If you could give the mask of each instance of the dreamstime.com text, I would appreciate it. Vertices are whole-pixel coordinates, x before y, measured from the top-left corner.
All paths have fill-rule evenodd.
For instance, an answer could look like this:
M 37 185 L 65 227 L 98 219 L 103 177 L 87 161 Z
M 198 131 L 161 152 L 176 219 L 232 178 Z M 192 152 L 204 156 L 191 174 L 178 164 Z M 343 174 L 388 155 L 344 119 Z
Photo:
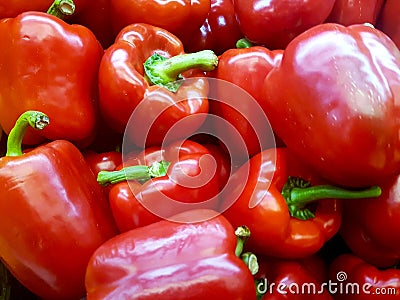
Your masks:
M 347 282 L 347 274 L 341 271 L 337 275 L 338 282 L 330 280 L 321 284 L 311 283 L 289 283 L 291 284 L 269 282 L 265 277 L 257 283 L 257 291 L 262 294 L 272 294 L 276 293 L 281 294 L 293 294 L 302 295 L 323 294 L 324 292 L 328 292 L 333 295 L 336 294 L 344 294 L 387 295 L 400 295 L 400 288 L 392 287 L 376 287 L 369 283 L 359 284 L 361 283 Z

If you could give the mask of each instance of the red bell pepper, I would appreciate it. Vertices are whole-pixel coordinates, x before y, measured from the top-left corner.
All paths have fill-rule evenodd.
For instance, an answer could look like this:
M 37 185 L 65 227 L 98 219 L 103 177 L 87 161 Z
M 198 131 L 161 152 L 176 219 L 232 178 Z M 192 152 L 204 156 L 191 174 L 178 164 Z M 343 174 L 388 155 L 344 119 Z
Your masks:
M 22 155 L 21 146 L 23 135 L 29 125 L 39 129 L 45 127 L 49 122 L 48 117 L 41 112 L 29 111 L 21 115 L 9 136 L 6 156 L 0 159 L 0 185 L 2 189 L 0 195 L 0 258 L 15 277 L 26 287 L 43 299 L 78 299 L 85 295 L 84 277 L 87 264 L 95 249 L 107 240 L 118 233 L 107 202 L 93 174 L 86 163 L 80 151 L 70 142 L 63 140 L 57 140 L 33 149 Z
M 265 78 L 272 69 L 280 63 L 283 54 L 283 50 L 277 50 L 271 51 L 264 47 L 258 46 L 253 47 L 238 49 L 229 49 L 219 56 L 218 68 L 214 71 L 210 73 L 210 76 L 232 83 L 241 88 L 252 96 L 252 98 L 243 96 L 243 93 L 238 93 L 236 89 L 229 89 L 222 85 L 217 83 L 215 91 L 216 99 L 221 99 L 224 101 L 210 101 L 210 109 L 212 113 L 221 117 L 229 123 L 229 127 L 221 125 L 216 126 L 218 135 L 227 137 L 230 141 L 229 151 L 239 160 L 239 164 L 248 158 L 260 152 L 263 147 L 271 147 L 271 145 L 265 145 L 265 138 L 260 137 L 260 132 L 267 132 L 266 128 L 270 127 L 269 123 L 263 110 L 262 93 L 261 87 Z M 240 141 L 244 141 L 247 151 L 242 151 Z M 261 113 L 264 117 L 259 117 Z M 257 108 L 254 103 L 258 104 Z
M 252 275 L 244 262 L 235 255 L 237 241 L 233 226 L 221 215 L 215 216 L 215 212 L 207 210 L 194 210 L 179 214 L 176 219 L 180 222 L 173 222 L 165 220 L 123 233 L 111 239 L 98 248 L 92 257 L 88 265 L 86 276 L 87 300 L 127 299 L 194 300 L 211 300 L 224 299 L 251 300 L 256 299 L 255 287 Z M 194 218 L 204 220 L 200 222 L 193 222 Z
M 344 207 L 343 222 L 340 231 L 341 236 L 350 249 L 358 256 L 367 262 L 378 267 L 388 267 L 400 263 L 400 205 L 399 201 L 400 197 L 400 176 L 398 175 L 390 180 L 381 184 L 382 194 L 380 197 L 373 199 L 363 199 L 347 202 Z
M 38 133 L 29 128 L 24 140 L 25 144 L 36 144 L 46 140 L 65 139 L 83 146 L 88 145 L 95 134 L 95 130 L 97 114 L 97 83 L 98 69 L 103 53 L 103 49 L 93 33 L 85 27 L 77 25 L 69 25 L 64 21 L 50 14 L 39 12 L 25 12 L 14 18 L 8 18 L 0 21 L 0 38 L 2 42 L 2 51 L 0 55 L 0 123 L 4 131 L 8 134 L 21 113 L 27 110 L 41 110 L 53 120 L 51 124 Z
M 192 31 L 185 36 L 179 36 L 184 44 L 186 52 L 194 52 L 207 49 L 213 50 L 218 56 L 227 50 L 235 47 L 237 40 L 243 37 L 236 18 L 232 0 L 211 0 L 211 6 L 206 19 L 201 27 Z
M 326 263 L 323 258 L 315 255 L 297 260 L 288 260 L 269 257 L 258 257 L 259 271 L 255 276 L 257 280 L 256 286 L 258 294 L 263 295 L 262 300 L 282 300 L 286 299 L 303 300 L 331 300 L 333 299 L 323 284 L 327 282 L 328 278 L 328 268 Z
M 121 232 L 150 224 L 189 209 L 200 208 L 218 209 L 219 203 L 218 195 L 221 176 L 217 173 L 220 169 L 218 163 L 207 149 L 198 143 L 187 140 L 183 142 L 176 142 L 165 147 L 156 146 L 147 148 L 143 152 L 124 162 L 124 168 L 118 171 L 111 172 L 103 171 L 98 174 L 98 182 L 103 185 L 110 183 L 114 184 L 109 193 L 109 201 L 115 220 Z M 154 164 L 161 161 L 171 163 L 165 168 L 156 169 Z M 155 169 L 153 176 L 148 173 Z
M 360 0 L 356 1 L 350 0 L 336 0 L 332 10 L 326 21 L 327 22 L 337 23 L 343 25 L 347 26 L 355 24 L 369 23 L 375 25 L 380 12 L 384 2 L 384 0 Z
M 85 160 L 96 177 L 100 171 L 112 171 L 116 170 L 116 168 L 122 164 L 122 153 L 117 151 L 110 151 L 98 153 L 89 149 L 85 149 L 83 153 Z M 102 188 L 104 192 L 107 197 L 107 199 L 111 186 L 106 186 Z
M 378 17 L 377 28 L 381 30 L 391 38 L 397 46 L 400 49 L 400 25 L 397 17 L 400 13 L 400 9 L 398 1 L 394 0 L 385 0 L 381 12 L 380 16 Z
M 130 24 L 139 23 L 144 23 L 160 27 L 180 37 L 184 36 L 193 31 L 201 27 L 208 15 L 211 4 L 211 0 L 195 0 L 191 1 L 171 0 L 162 1 L 154 0 L 113 0 L 111 3 L 111 14 L 113 29 L 116 34 L 122 29 Z
M 400 82 L 400 52 L 389 38 L 379 30 L 363 25 L 354 25 L 347 27 L 337 24 L 324 24 L 314 27 L 292 41 L 286 49 L 280 65 L 269 73 L 263 85 L 265 110 L 274 131 L 297 156 L 328 180 L 344 186 L 362 187 L 378 184 L 386 178 L 400 172 L 400 120 L 398 116 L 400 108 L 400 89 L 396 89 Z
M 382 300 L 399 299 L 400 295 L 400 270 L 396 268 L 379 269 L 374 266 L 369 264 L 354 254 L 347 253 L 337 257 L 331 264 L 329 269 L 331 284 L 329 290 L 334 296 L 335 300 Z
M 218 57 L 211 51 L 204 50 L 195 54 L 184 54 L 182 42 L 166 30 L 146 24 L 132 24 L 121 31 L 113 45 L 106 50 L 100 65 L 99 76 L 100 106 L 103 117 L 116 132 L 125 132 L 140 147 L 144 147 L 143 140 L 147 141 L 146 146 L 161 144 L 168 130 L 179 121 L 186 118 L 190 120 L 189 124 L 180 127 L 175 135 L 176 139 L 185 138 L 194 132 L 203 123 L 208 110 L 208 84 L 203 73 L 199 68 L 209 71 L 214 69 L 218 63 Z M 179 74 L 184 73 L 182 77 L 191 79 L 177 81 Z M 154 66 L 150 65 L 149 61 L 154 61 Z M 129 119 L 131 124 L 127 127 Z M 183 84 L 176 86 L 178 82 Z M 130 117 L 134 111 L 134 117 Z M 169 56 L 167 60 L 162 59 Z
M 250 229 L 252 236 L 247 245 L 249 250 L 257 254 L 286 258 L 302 258 L 314 254 L 321 249 L 325 242 L 329 240 L 338 232 L 341 222 L 341 204 L 337 198 L 356 198 L 375 197 L 380 194 L 380 189 L 376 187 L 361 191 L 347 191 L 337 187 L 327 185 L 307 167 L 305 166 L 286 148 L 271 148 L 264 151 L 254 156 L 246 163 L 233 173 L 227 184 L 227 191 L 222 194 L 222 205 L 220 209 L 228 220 L 235 226 L 245 225 Z
M 332 10 L 335 0 L 327 0 L 323 1 L 315 0 L 296 0 L 292 1 L 270 0 L 234 0 L 234 7 L 240 28 L 245 37 L 254 44 L 263 45 L 270 49 L 284 49 L 292 39 L 301 33 L 314 26 L 324 22 Z

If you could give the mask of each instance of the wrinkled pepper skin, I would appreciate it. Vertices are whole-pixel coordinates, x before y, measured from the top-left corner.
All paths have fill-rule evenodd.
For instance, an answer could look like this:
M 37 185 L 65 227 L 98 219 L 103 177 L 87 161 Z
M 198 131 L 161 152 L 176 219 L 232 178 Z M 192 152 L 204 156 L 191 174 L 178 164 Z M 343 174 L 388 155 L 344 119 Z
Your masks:
M 342 225 L 340 231 L 341 236 L 349 247 L 355 254 L 368 263 L 377 267 L 383 268 L 392 266 L 400 263 L 400 201 L 400 176 L 396 176 L 381 185 L 382 193 L 380 197 L 372 199 L 359 199 L 352 201 L 346 202 L 344 206 Z
M 208 84 L 205 78 L 198 77 L 187 83 L 183 83 L 175 94 L 170 91 L 157 85 L 152 85 L 145 79 L 143 64 L 152 54 L 157 53 L 166 57 L 176 56 L 184 53 L 182 42 L 175 36 L 161 28 L 145 24 L 133 24 L 124 28 L 117 37 L 115 43 L 106 50 L 100 65 L 99 76 L 100 110 L 105 120 L 114 131 L 121 133 L 125 132 L 139 147 L 145 147 L 141 142 L 143 134 L 148 133 L 146 137 L 146 146 L 160 145 L 169 129 L 177 122 L 185 117 L 192 116 L 192 122 L 177 134 L 185 138 L 201 126 L 208 111 Z M 136 111 L 137 121 L 144 127 L 150 121 L 152 126 L 147 133 L 146 129 L 138 130 L 137 123 L 126 128 L 131 115 L 139 105 L 141 109 Z M 186 71 L 184 78 L 199 76 L 205 76 L 200 70 Z
M 369 264 L 354 254 L 347 253 L 339 256 L 333 260 L 329 268 L 329 276 L 331 281 L 337 285 L 333 285 L 332 293 L 334 293 L 335 300 L 392 300 L 399 299 L 400 293 L 400 270 L 396 268 L 379 269 L 374 266 Z M 342 291 L 338 290 L 342 284 Z M 358 287 L 358 293 L 356 288 L 356 287 Z
M 384 0 L 359 0 L 355 1 L 351 0 L 336 0 L 334 4 L 333 8 L 326 22 L 336 23 L 347 26 L 355 24 L 369 23 L 376 26 L 376 22 L 379 15 L 384 2 Z
M 247 225 L 251 232 L 251 237 L 246 244 L 248 251 L 261 255 L 295 259 L 302 258 L 312 255 L 319 251 L 325 243 L 338 232 L 341 222 L 341 203 L 336 199 L 329 199 L 319 200 L 315 209 L 315 217 L 307 220 L 300 220 L 291 216 L 286 202 L 281 192 L 289 176 L 300 177 L 311 182 L 312 185 L 321 183 L 321 179 L 312 172 L 305 166 L 286 148 L 270 148 L 254 156 L 246 163 L 233 173 L 228 183 L 227 192 L 222 194 L 222 207 L 223 215 L 235 226 Z M 231 206 L 232 200 L 236 199 Z
M 154 0 L 111 0 L 111 15 L 114 32 L 117 33 L 123 28 L 134 23 L 145 23 L 162 28 L 180 37 L 188 34 L 192 31 L 201 27 L 207 17 L 209 11 L 211 6 L 211 0 L 168 0 L 164 1 Z
M 86 163 L 80 151 L 68 141 L 57 140 L 33 149 L 19 157 L 3 157 L 0 161 L 0 185 L 1 189 L 0 200 L 0 257 L 17 279 L 27 288 L 43 299 L 79 299 L 85 295 L 84 277 L 87 264 L 91 255 L 105 241 L 117 234 L 117 230 L 106 200 L 92 172 Z
M 256 296 L 253 278 L 247 266 L 235 255 L 236 237 L 232 226 L 222 215 L 209 219 L 210 210 L 193 210 L 180 214 L 179 218 L 180 222 L 173 222 L 165 220 L 123 233 L 111 239 L 98 248 L 93 255 L 88 265 L 86 276 L 87 300 L 127 299 L 194 300 L 214 299 L 255 300 Z M 198 219 L 201 215 L 204 221 L 192 223 L 193 218 Z
M 268 118 L 274 131 L 297 156 L 329 181 L 345 186 L 360 187 L 377 184 L 389 177 L 400 172 L 400 119 L 398 118 L 400 110 L 400 52 L 391 40 L 380 31 L 369 26 L 359 25 L 344 26 L 337 24 L 322 24 L 309 30 L 292 41 L 285 50 L 281 64 L 269 73 L 263 85 L 264 101 Z
M 29 12 L 21 14 L 14 18 L 0 20 L 0 38 L 2 42 L 2 51 L 0 57 L 0 123 L 5 132 L 8 134 L 20 114 L 27 110 L 40 110 L 47 114 L 52 120 L 51 124 L 41 131 L 36 132 L 29 128 L 24 140 L 24 144 L 37 144 L 46 140 L 66 139 L 80 146 L 88 146 L 95 135 L 97 116 L 97 80 L 99 64 L 103 53 L 103 49 L 93 33 L 85 27 L 77 25 L 70 25 L 58 18 L 45 13 L 35 12 Z
M 285 1 L 279 0 L 234 0 L 234 7 L 239 25 L 242 32 L 248 40 L 257 45 L 263 45 L 270 49 L 284 49 L 291 40 L 298 35 L 308 29 L 324 22 L 332 10 L 335 0 L 316 1 L 304 0 Z

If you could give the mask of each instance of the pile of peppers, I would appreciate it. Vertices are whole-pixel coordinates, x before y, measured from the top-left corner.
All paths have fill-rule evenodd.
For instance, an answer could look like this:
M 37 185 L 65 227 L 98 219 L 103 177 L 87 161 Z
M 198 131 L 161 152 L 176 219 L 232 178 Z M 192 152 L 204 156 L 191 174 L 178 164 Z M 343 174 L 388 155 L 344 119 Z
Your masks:
M 34 0 L 30 1 L 12 0 L 0 6 L 0 180 L 0 300 L 117 300 L 122 299 L 195 300 L 214 299 L 247 300 L 307 299 L 318 300 L 400 299 L 400 21 L 398 0 L 183 0 Z

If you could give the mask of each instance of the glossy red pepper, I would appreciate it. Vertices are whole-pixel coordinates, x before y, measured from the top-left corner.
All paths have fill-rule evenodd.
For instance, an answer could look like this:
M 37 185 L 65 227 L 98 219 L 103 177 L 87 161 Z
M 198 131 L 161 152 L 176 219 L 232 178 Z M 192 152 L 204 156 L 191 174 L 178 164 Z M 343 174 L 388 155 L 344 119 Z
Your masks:
M 28 125 L 41 129 L 49 123 L 48 116 L 31 110 L 21 116 L 9 136 L 6 156 L 0 159 L 0 185 L 2 189 L 0 196 L 0 257 L 15 277 L 26 287 L 43 299 L 79 299 L 85 295 L 84 277 L 89 258 L 98 247 L 107 240 L 118 233 L 107 202 L 93 174 L 86 163 L 80 151 L 70 141 L 58 140 L 37 147 L 22 155 L 21 147 L 22 135 Z
M 218 163 L 209 150 L 198 143 L 189 140 L 182 142 L 176 142 L 164 147 L 152 146 L 123 163 L 124 168 L 118 171 L 110 172 L 99 172 L 98 181 L 102 185 L 110 183 L 115 184 L 111 188 L 109 195 L 110 206 L 120 231 L 126 231 L 137 227 L 141 227 L 169 217 L 185 210 L 201 207 L 217 210 L 219 203 L 218 194 L 220 181 L 222 177 L 216 172 L 220 172 Z M 156 170 L 154 176 L 149 176 L 149 169 L 155 169 L 153 164 L 161 161 L 170 163 L 166 170 L 162 169 Z
M 355 24 L 369 23 L 375 25 L 380 12 L 384 2 L 384 0 L 356 0 L 358 1 L 350 0 L 336 0 L 332 10 L 326 21 L 329 22 L 341 24 L 347 26 Z
M 333 7 L 335 0 L 316 1 L 302 0 L 289 1 L 273 0 L 234 0 L 234 7 L 241 31 L 248 40 L 258 45 L 264 45 L 270 49 L 284 49 L 291 40 L 298 35 L 308 29 L 325 21 Z
M 378 184 L 386 178 L 400 172 L 400 120 L 398 116 L 400 109 L 400 91 L 397 87 L 400 83 L 400 52 L 389 38 L 380 31 L 369 26 L 361 25 L 354 25 L 347 27 L 337 24 L 324 24 L 314 27 L 292 41 L 286 49 L 280 65 L 269 73 L 263 85 L 265 110 L 274 131 L 293 152 L 302 160 L 317 171 L 320 175 L 331 181 L 344 186 L 362 187 Z
M 203 72 L 198 69 L 212 70 L 218 65 L 218 57 L 211 51 L 207 51 L 184 55 L 182 42 L 173 35 L 163 29 L 146 24 L 132 24 L 121 31 L 113 45 L 107 49 L 101 62 L 99 74 L 100 108 L 104 118 L 112 128 L 118 132 L 125 132 L 140 147 L 144 147 L 142 140 L 146 140 L 146 146 L 161 144 L 168 130 L 179 121 L 189 116 L 190 122 L 174 132 L 176 139 L 189 137 L 203 122 L 208 111 L 208 85 Z M 146 72 L 143 64 L 150 58 L 158 61 L 153 70 Z M 170 91 L 172 85 L 177 84 L 178 75 L 184 72 L 183 77 L 191 79 L 180 81 L 182 85 L 174 87 L 178 90 Z M 133 122 L 131 115 L 135 111 L 135 119 Z M 170 58 L 164 62 L 161 56 Z M 126 128 L 130 118 L 132 124 Z M 153 74 L 156 80 L 151 79 Z
M 333 299 L 323 284 L 327 282 L 328 278 L 328 267 L 325 261 L 317 255 L 313 255 L 302 259 L 294 260 L 290 260 L 268 257 L 258 257 L 259 271 L 255 276 L 257 279 L 257 293 L 263 295 L 262 300 L 282 300 L 286 299 L 301 300 L 331 300 Z
M 99 153 L 92 150 L 84 150 L 83 153 L 85 159 L 91 169 L 96 176 L 101 171 L 112 171 L 116 170 L 118 166 L 122 165 L 122 153 L 118 151 L 110 151 Z
M 382 193 L 380 197 L 373 199 L 363 199 L 347 202 L 344 207 L 343 222 L 340 232 L 342 237 L 351 250 L 361 258 L 367 262 L 378 267 L 388 267 L 400 263 L 400 205 L 399 201 L 400 197 L 400 176 L 398 175 L 391 179 L 381 185 Z
M 130 24 L 139 23 L 144 23 L 160 27 L 180 37 L 185 36 L 191 32 L 201 27 L 208 15 L 211 4 L 211 0 L 167 0 L 163 1 L 155 0 L 111 0 L 111 16 L 113 24 L 113 28 L 116 35 L 122 29 Z
M 230 82 L 241 88 L 252 96 L 253 98 L 244 97 L 242 93 L 238 93 L 236 89 L 228 89 L 223 86 L 219 89 L 217 84 L 215 93 L 218 99 L 227 99 L 227 101 L 210 101 L 211 112 L 221 117 L 229 123 L 232 127 L 218 125 L 216 129 L 219 135 L 224 136 L 228 136 L 232 142 L 229 151 L 237 155 L 239 160 L 245 159 L 259 153 L 264 145 L 260 139 L 259 133 L 255 128 L 263 128 L 263 132 L 269 125 L 268 121 L 265 116 L 262 119 L 257 112 L 266 115 L 263 111 L 262 92 L 260 88 L 269 72 L 280 63 L 283 54 L 283 50 L 277 50 L 271 51 L 264 47 L 258 46 L 239 49 L 229 49 L 219 56 L 218 68 L 214 71 L 210 73 L 212 77 Z M 241 150 L 239 140 L 243 140 L 247 148 L 247 152 Z M 259 105 L 256 109 L 254 101 Z
M 398 1 L 394 0 L 386 0 L 383 5 L 380 16 L 378 17 L 377 28 L 381 30 L 391 38 L 397 46 L 400 49 L 400 25 L 397 17 L 400 12 L 400 8 L 398 4 Z
M 221 210 L 228 220 L 235 226 L 245 225 L 250 229 L 252 238 L 247 243 L 249 251 L 259 254 L 284 258 L 302 258 L 314 254 L 321 249 L 323 245 L 337 233 L 341 224 L 341 205 L 337 198 L 363 197 L 363 195 L 376 196 L 380 194 L 380 189 L 376 187 L 362 191 L 348 191 L 324 184 L 309 168 L 305 166 L 286 148 L 270 148 L 254 156 L 245 164 L 233 174 L 228 182 L 227 192 L 222 194 L 222 205 Z
M 5 132 L 9 133 L 19 115 L 27 110 L 37 109 L 43 111 L 53 120 L 51 124 L 39 133 L 29 129 L 23 143 L 30 144 L 36 144 L 45 140 L 65 139 L 83 146 L 89 144 L 95 133 L 97 113 L 97 83 L 98 69 L 103 53 L 103 49 L 93 33 L 85 27 L 77 25 L 70 25 L 57 17 L 46 13 L 38 12 L 25 12 L 14 18 L 8 18 L 0 21 L 0 37 L 3 49 L 0 55 L 0 123 Z
M 87 300 L 101 300 L 126 298 L 133 299 L 187 300 L 222 299 L 252 300 L 256 298 L 255 285 L 251 274 L 245 263 L 235 255 L 236 247 L 236 238 L 234 229 L 230 223 L 221 215 L 211 218 L 216 213 L 206 210 L 193 210 L 180 214 L 177 218 L 181 222 L 173 222 L 165 220 L 123 233 L 108 241 L 98 248 L 89 262 L 86 277 Z M 202 219 L 203 221 L 193 223 L 193 219 Z
M 335 300 L 364 300 L 369 299 L 374 300 L 399 299 L 400 293 L 400 270 L 396 268 L 379 269 L 374 266 L 367 263 L 354 254 L 347 253 L 337 257 L 331 264 L 329 269 L 331 283 L 330 290 L 333 295 Z
M 194 52 L 207 49 L 213 50 L 218 56 L 227 50 L 235 47 L 237 40 L 243 37 L 236 18 L 232 0 L 211 0 L 211 6 L 206 19 L 201 27 L 188 33 L 186 36 L 179 36 L 184 44 L 186 52 Z

